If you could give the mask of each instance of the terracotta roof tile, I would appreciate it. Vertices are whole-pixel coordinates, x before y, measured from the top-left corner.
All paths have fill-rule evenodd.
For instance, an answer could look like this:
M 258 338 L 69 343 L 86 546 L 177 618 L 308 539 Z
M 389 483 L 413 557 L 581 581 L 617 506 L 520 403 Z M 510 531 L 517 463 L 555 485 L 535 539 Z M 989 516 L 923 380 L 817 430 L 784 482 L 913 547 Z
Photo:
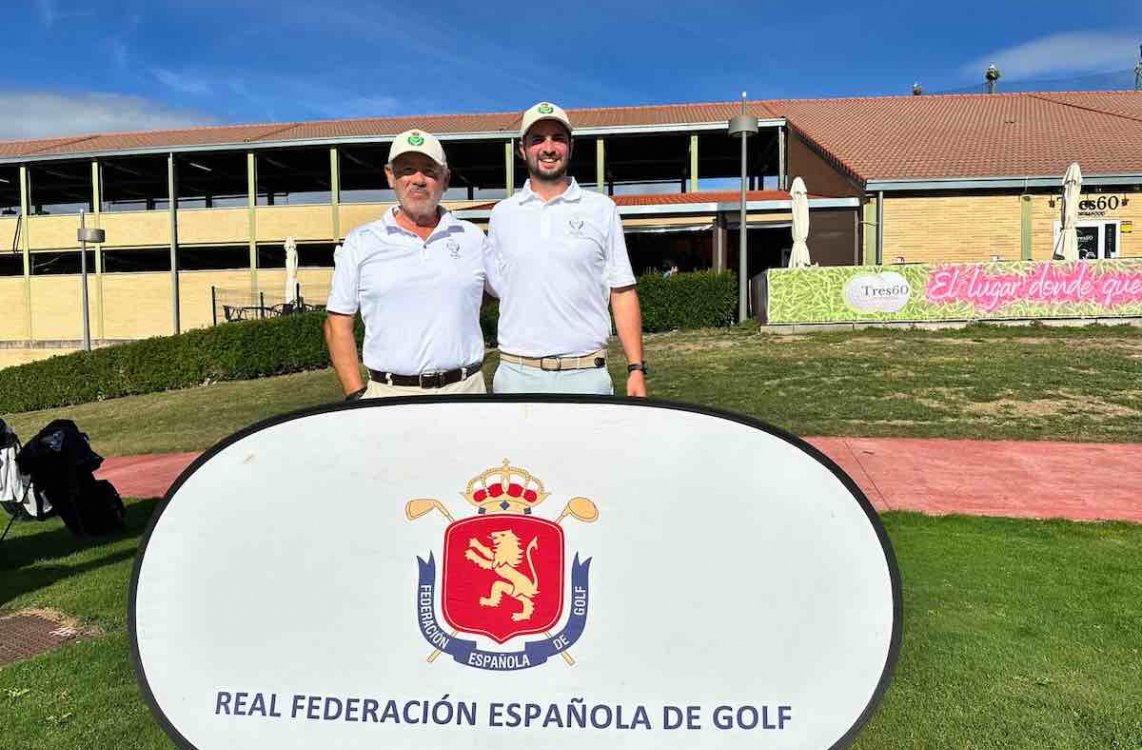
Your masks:
M 205 145 L 234 145 L 297 140 L 353 138 L 387 138 L 409 129 L 420 128 L 435 134 L 514 133 L 519 127 L 522 112 L 508 112 L 350 119 L 325 121 L 214 126 L 175 130 L 101 134 L 57 139 L 0 142 L 0 157 L 59 155 L 64 157 L 81 154 Z M 700 103 L 690 104 L 574 109 L 567 111 L 575 127 L 611 127 L 703 123 L 727 120 L 741 108 L 739 103 Z M 749 110 L 759 117 L 772 118 L 777 116 L 761 102 L 752 102 Z
M 1077 160 L 1086 175 L 1142 172 L 1142 92 L 1080 92 L 1061 94 L 1036 94 L 921 96 L 779 101 L 770 103 L 794 127 L 861 180 L 1045 176 L 1062 175 L 1069 163 Z
M 786 117 L 794 128 L 858 179 L 919 179 L 1061 175 L 1070 161 L 1078 161 L 1087 175 L 1142 172 L 1142 92 L 1055 92 L 1038 94 L 911 96 L 751 102 L 750 111 L 761 118 Z M 218 126 L 176 130 L 105 134 L 67 138 L 0 142 L 0 158 L 59 156 L 65 158 L 95 153 L 203 146 L 241 146 L 317 139 L 386 138 L 415 126 L 439 134 L 515 132 L 521 113 L 509 112 Z M 567 110 L 576 127 L 604 127 L 678 125 L 725 121 L 740 110 L 737 102 L 575 109 Z

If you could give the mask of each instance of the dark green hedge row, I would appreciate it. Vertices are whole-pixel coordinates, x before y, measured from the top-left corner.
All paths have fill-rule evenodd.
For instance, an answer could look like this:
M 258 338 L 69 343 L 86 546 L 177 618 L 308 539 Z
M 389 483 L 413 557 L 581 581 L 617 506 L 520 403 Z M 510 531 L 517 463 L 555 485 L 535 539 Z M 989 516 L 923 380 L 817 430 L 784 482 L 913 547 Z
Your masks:
M 70 354 L 0 370 L 0 413 L 12 413 L 188 387 L 214 381 L 245 380 L 330 366 L 322 330 L 325 314 L 319 312 L 262 320 L 227 324 L 207 329 L 193 330 L 179 336 L 160 337 L 112 347 Z M 638 287 L 646 331 L 731 325 L 736 305 L 736 288 L 732 273 L 696 272 L 665 278 L 654 274 L 641 277 Z M 493 303 L 481 312 L 481 324 L 488 346 L 494 346 L 498 308 Z M 358 345 L 364 332 L 357 320 Z
M 79 352 L 0 370 L 0 413 L 64 406 L 124 396 L 188 387 L 214 381 L 250 379 L 325 367 L 330 365 L 322 331 L 325 314 L 318 312 L 193 330 L 178 336 L 158 337 L 86 352 Z
M 656 274 L 645 275 L 639 278 L 637 286 L 641 305 L 644 331 L 651 332 L 711 327 L 725 327 L 733 324 L 736 316 L 738 297 L 736 276 L 728 272 L 699 271 L 667 277 Z

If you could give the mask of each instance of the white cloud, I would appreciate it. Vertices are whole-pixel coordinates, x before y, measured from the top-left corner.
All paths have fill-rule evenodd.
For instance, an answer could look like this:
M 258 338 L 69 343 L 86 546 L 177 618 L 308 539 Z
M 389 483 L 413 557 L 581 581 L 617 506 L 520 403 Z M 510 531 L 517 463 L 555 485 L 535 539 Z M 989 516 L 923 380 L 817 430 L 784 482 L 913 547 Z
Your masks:
M 87 92 L 73 94 L 53 92 L 0 92 L 0 111 L 6 114 L 0 121 L 0 139 L 25 139 L 106 132 L 164 129 L 210 124 L 213 120 L 197 112 L 176 109 L 138 97 L 124 95 Z
M 181 93 L 196 95 L 202 95 L 209 94 L 213 88 L 210 82 L 204 78 L 195 74 L 178 72 L 164 68 L 155 68 L 151 72 L 159 82 L 172 89 Z
M 1017 80 L 1074 74 L 1107 72 L 1131 69 L 1136 62 L 1138 50 L 1138 35 L 1112 32 L 1066 32 L 1043 37 L 1012 47 L 1001 49 L 981 57 L 962 67 L 960 72 L 981 78 L 988 64 L 996 64 L 1004 79 Z

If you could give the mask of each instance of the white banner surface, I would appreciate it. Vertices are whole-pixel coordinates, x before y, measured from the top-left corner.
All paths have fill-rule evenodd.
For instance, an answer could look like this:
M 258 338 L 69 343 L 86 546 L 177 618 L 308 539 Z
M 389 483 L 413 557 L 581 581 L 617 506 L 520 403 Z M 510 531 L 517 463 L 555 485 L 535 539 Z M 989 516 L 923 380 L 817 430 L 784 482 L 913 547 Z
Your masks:
M 887 687 L 900 642 L 900 582 L 891 548 L 874 510 L 853 482 L 823 455 L 799 439 L 746 417 L 687 405 L 589 397 L 500 397 L 486 396 L 365 402 L 293 414 L 257 425 L 220 443 L 185 472 L 152 519 L 133 577 L 129 621 L 137 676 L 148 702 L 168 734 L 184 748 L 530 748 L 838 748 L 848 745 Z

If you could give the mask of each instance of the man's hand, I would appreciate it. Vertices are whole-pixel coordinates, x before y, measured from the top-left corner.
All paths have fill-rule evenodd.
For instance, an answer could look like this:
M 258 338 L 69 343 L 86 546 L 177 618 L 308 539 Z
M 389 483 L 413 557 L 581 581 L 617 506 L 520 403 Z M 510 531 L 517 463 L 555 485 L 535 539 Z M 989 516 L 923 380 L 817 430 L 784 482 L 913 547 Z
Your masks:
M 645 377 L 645 373 L 640 370 L 636 370 L 628 374 L 626 393 L 628 397 L 638 397 L 643 398 L 647 397 L 647 391 Z

